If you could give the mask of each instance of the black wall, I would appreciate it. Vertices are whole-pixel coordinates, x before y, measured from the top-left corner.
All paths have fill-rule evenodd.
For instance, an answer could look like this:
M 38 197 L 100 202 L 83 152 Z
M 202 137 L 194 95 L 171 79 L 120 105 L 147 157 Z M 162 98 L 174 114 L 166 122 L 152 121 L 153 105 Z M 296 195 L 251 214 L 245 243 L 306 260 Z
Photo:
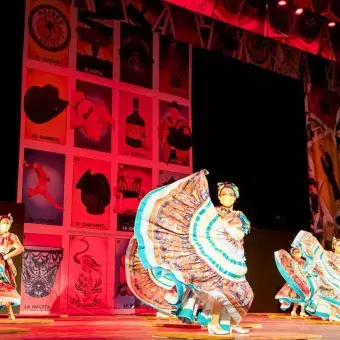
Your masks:
M 273 255 L 274 251 L 283 248 L 288 250 L 293 239 L 300 229 L 309 230 L 309 216 L 307 142 L 305 128 L 304 93 L 302 82 L 226 57 L 214 52 L 198 49 L 193 52 L 193 106 L 194 170 L 206 169 L 211 173 L 208 177 L 212 198 L 216 200 L 216 182 L 222 180 L 232 181 L 239 186 L 241 197 L 235 208 L 243 211 L 250 219 L 253 229 L 245 241 L 245 248 L 248 266 L 248 278 L 255 294 L 255 299 L 251 312 L 277 312 L 280 308 L 274 296 L 284 283 L 276 268 Z
M 24 5 L 25 1 L 6 1 L 3 5 L 2 12 L 6 19 L 1 21 L 2 28 L 1 45 L 1 54 L 2 60 L 1 75 L 1 85 L 3 89 L 1 91 L 1 110 L 0 117 L 1 139 L 1 175 L 0 179 L 1 183 L 0 197 L 0 201 L 16 202 L 17 186 L 18 164 L 20 125 L 21 91 L 22 67 L 22 57 L 24 34 Z
M 193 132 L 194 144 L 193 153 L 195 171 L 206 167 L 210 172 L 208 179 L 211 185 L 212 197 L 216 196 L 216 181 L 221 180 L 232 181 L 239 186 L 241 196 L 237 208 L 243 210 L 251 221 L 254 227 L 274 230 L 295 231 L 309 227 L 308 172 L 303 82 L 287 77 L 221 55 L 210 51 L 194 50 L 193 57 Z
M 285 283 L 277 269 L 274 258 L 274 252 L 280 249 L 284 249 L 289 250 L 296 233 L 290 232 L 259 229 L 253 229 L 249 235 L 245 239 L 245 253 L 248 268 L 247 279 L 253 290 L 254 294 L 254 300 L 250 310 L 250 312 L 264 313 L 275 313 L 280 311 L 280 306 L 279 301 L 275 300 L 275 296 Z

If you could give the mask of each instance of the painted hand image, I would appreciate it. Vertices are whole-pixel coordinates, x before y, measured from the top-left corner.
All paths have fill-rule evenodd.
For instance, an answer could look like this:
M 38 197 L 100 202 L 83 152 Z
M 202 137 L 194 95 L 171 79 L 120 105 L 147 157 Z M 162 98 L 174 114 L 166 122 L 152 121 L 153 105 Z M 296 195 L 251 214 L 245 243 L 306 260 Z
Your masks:
M 58 203 L 57 203 L 48 191 L 48 184 L 51 180 L 47 173 L 43 170 L 43 166 L 39 163 L 33 162 L 35 163 L 28 164 L 25 160 L 24 163 L 24 168 L 29 168 L 34 170 L 37 176 L 38 180 L 38 185 L 34 188 L 28 188 L 27 190 L 27 194 L 30 198 L 34 196 L 39 194 L 43 196 L 55 209 L 64 211 L 63 210 L 65 209 Z
M 72 99 L 72 107 L 73 107 L 71 119 L 71 128 L 74 129 L 78 127 L 82 127 L 85 133 L 89 139 L 96 142 L 100 141 L 103 129 L 106 124 L 111 124 L 114 128 L 114 120 L 110 114 L 106 106 L 100 103 L 96 103 L 86 98 L 85 94 L 81 92 L 76 92 Z

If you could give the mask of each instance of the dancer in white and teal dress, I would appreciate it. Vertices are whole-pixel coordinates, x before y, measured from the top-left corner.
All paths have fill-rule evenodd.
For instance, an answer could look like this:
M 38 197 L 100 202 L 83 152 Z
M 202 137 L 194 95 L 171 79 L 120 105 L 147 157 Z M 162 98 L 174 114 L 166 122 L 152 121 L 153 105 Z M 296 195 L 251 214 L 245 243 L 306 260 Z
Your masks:
M 126 258 L 126 274 L 129 287 L 140 300 L 161 312 L 175 315 L 184 322 L 191 323 L 195 322 L 208 327 L 209 334 L 228 335 L 234 330 L 240 333 L 249 332 L 238 325 L 248 311 L 253 301 L 253 292 L 245 277 L 247 269 L 243 246 L 243 237 L 250 232 L 250 223 L 242 212 L 233 210 L 233 206 L 239 195 L 239 190 L 235 185 L 224 182 L 218 184 L 218 196 L 222 206 L 215 208 L 210 198 L 206 176 L 207 172 L 204 170 L 152 191 L 141 201 L 135 221 L 135 234 L 130 242 Z
M 332 246 L 334 251 L 326 251 L 311 233 L 304 231 L 300 231 L 294 240 L 292 246 L 300 250 L 301 254 L 306 260 L 305 266 L 296 266 L 291 256 L 284 250 L 275 251 L 275 260 L 279 271 L 288 284 L 294 291 L 301 301 L 303 301 L 307 312 L 312 316 L 316 316 L 333 321 L 340 321 L 340 240 L 334 238 Z M 291 303 L 295 301 L 287 296 L 285 300 Z
M 285 311 L 290 308 L 293 303 L 293 308 L 291 312 L 291 316 L 297 316 L 297 310 L 299 306 L 301 307 L 300 316 L 302 317 L 306 317 L 304 299 L 296 293 L 294 289 L 290 287 L 290 286 L 287 282 L 280 290 L 275 297 L 275 299 L 279 300 L 281 304 L 281 310 Z M 290 252 L 291 258 L 289 261 L 294 269 L 294 271 L 302 271 L 306 261 L 302 258 L 300 250 L 297 248 L 291 248 Z

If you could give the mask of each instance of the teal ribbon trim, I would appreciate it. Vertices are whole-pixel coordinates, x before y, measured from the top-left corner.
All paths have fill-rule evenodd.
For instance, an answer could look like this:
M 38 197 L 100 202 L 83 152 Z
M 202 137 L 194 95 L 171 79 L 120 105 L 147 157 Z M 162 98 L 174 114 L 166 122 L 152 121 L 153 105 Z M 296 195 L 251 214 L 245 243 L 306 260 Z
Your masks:
M 274 258 L 278 269 L 280 273 L 284 279 L 293 290 L 304 300 L 306 300 L 306 297 L 302 290 L 297 285 L 286 272 L 284 268 L 284 266 L 283 268 L 275 255 L 274 254 Z
M 215 261 L 210 255 L 206 253 L 201 244 L 197 241 L 198 237 L 197 234 L 198 224 L 201 218 L 205 213 L 208 208 L 212 205 L 212 201 L 208 201 L 205 207 L 200 211 L 195 220 L 193 226 L 193 238 L 196 245 L 199 249 L 202 255 L 219 271 L 235 279 L 240 279 L 244 278 L 244 275 L 240 275 L 230 272 L 226 270 Z M 209 233 L 212 227 L 220 217 L 217 214 L 209 223 L 208 227 L 206 231 L 206 237 L 210 245 L 225 258 L 229 262 L 239 266 L 246 267 L 244 263 L 231 259 L 223 250 L 216 247 L 216 246 L 212 241 Z

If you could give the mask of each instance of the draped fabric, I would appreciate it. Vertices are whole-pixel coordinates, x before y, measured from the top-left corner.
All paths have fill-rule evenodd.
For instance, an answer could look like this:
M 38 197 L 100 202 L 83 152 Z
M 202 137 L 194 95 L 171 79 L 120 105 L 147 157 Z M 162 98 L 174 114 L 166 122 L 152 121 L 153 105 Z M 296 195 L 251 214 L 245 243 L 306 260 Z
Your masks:
M 192 175 L 166 186 L 152 191 L 141 201 L 136 218 L 135 227 L 135 237 L 131 240 L 126 259 L 127 277 L 131 289 L 143 302 L 164 312 L 174 313 L 180 318 L 192 322 L 196 321 L 205 325 L 210 322 L 212 305 L 215 299 L 222 303 L 223 308 L 221 319 L 221 326 L 226 328 L 230 327 L 230 319 L 238 323 L 249 309 L 253 299 L 253 293 L 245 277 L 247 270 L 243 247 L 244 223 L 248 222 L 242 212 L 228 210 L 222 207 L 216 209 L 210 199 L 207 180 L 205 176 L 206 171 L 201 171 Z M 235 218 L 240 223 L 235 227 L 228 226 L 227 221 Z
M 310 219 L 311 229 L 314 234 L 319 234 L 319 238 L 326 242 L 330 245 L 334 233 L 340 237 L 340 150 L 339 145 L 340 111 L 340 98 L 339 93 L 306 85 L 306 98 L 305 102 L 306 114 L 307 141 L 310 206 Z
M 312 315 L 326 319 L 330 318 L 331 306 L 337 307 L 337 319 L 340 319 L 340 256 L 332 252 L 325 250 L 310 232 L 300 231 L 294 240 L 292 246 L 299 249 L 306 262 L 303 266 L 296 265 L 295 261 L 291 257 L 286 251 L 282 250 L 275 252 L 275 259 L 278 269 L 288 284 L 294 291 L 299 301 L 296 301 L 294 296 L 290 298 L 287 294 L 284 299 L 287 304 L 301 301 L 305 302 L 307 312 Z

